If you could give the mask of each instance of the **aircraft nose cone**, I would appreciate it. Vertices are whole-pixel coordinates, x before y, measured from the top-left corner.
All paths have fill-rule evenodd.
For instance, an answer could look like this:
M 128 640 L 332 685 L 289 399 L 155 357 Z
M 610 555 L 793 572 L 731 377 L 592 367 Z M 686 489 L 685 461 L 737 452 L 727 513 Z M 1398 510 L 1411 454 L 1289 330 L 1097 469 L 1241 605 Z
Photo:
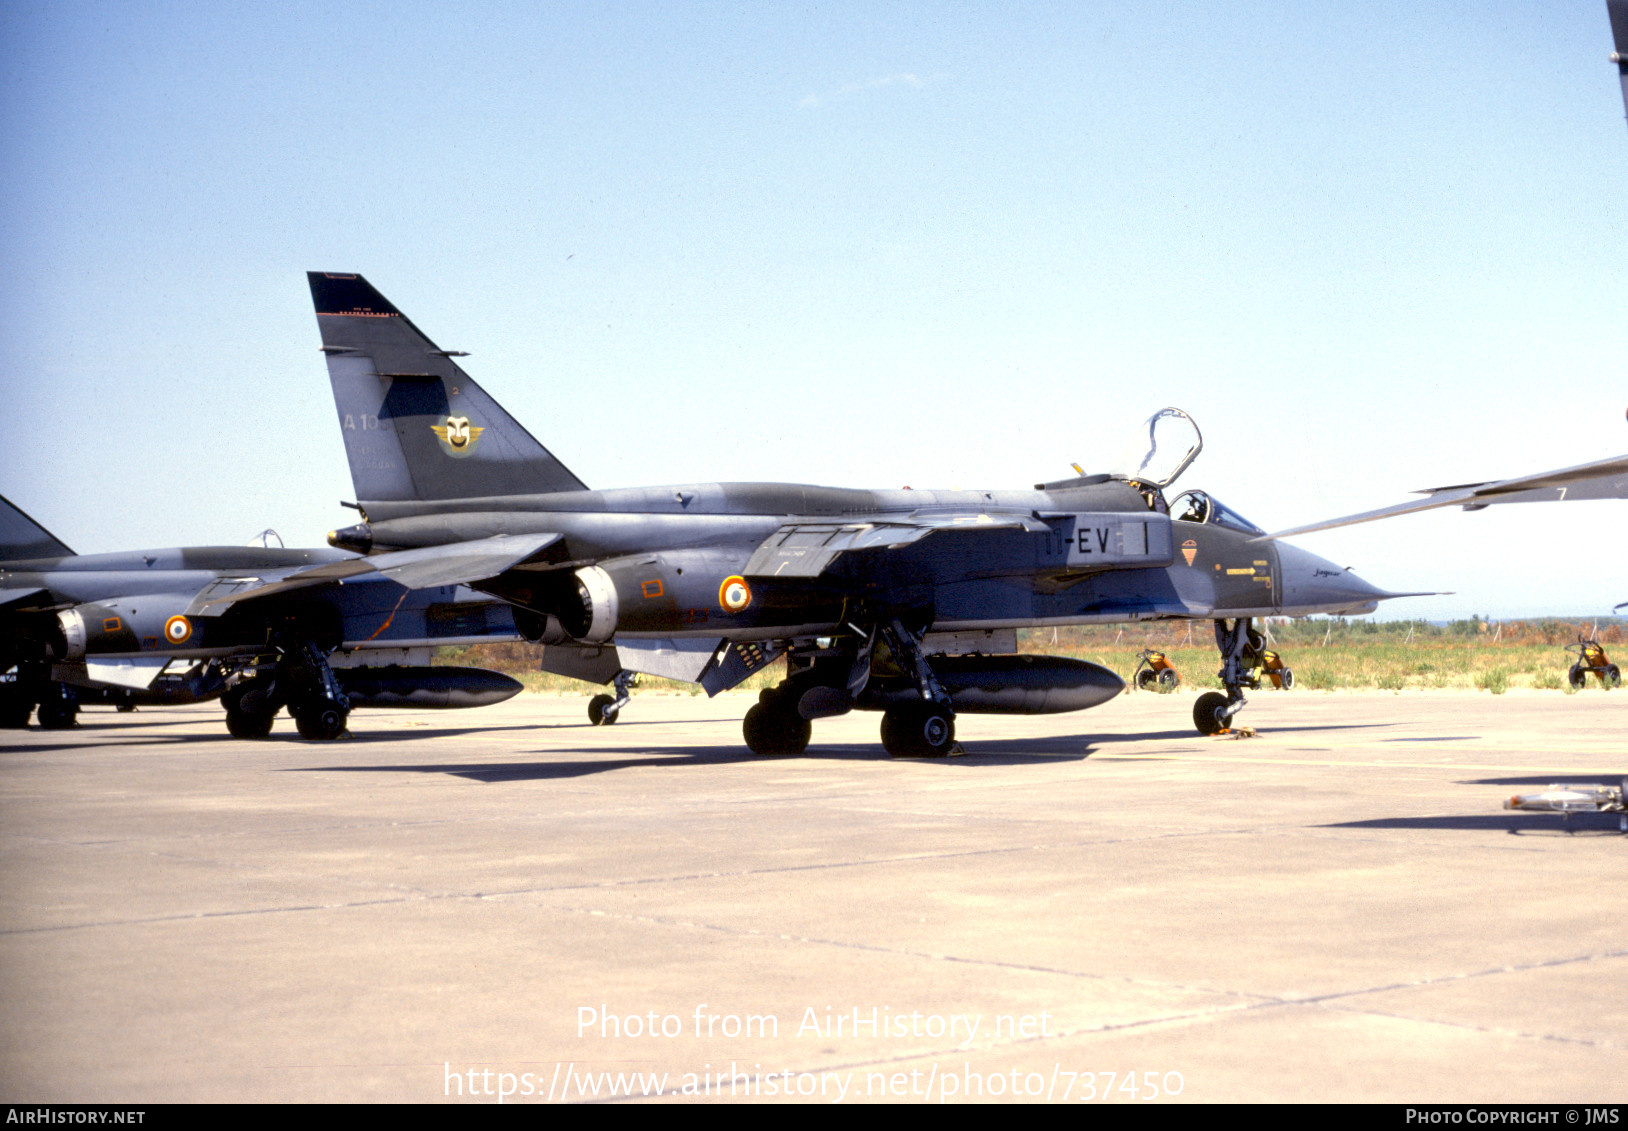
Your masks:
M 1278 547 L 1282 584 L 1283 612 L 1289 614 L 1322 613 L 1356 615 L 1373 612 L 1379 600 L 1389 595 L 1352 572 L 1325 559 L 1293 546 L 1279 542 Z

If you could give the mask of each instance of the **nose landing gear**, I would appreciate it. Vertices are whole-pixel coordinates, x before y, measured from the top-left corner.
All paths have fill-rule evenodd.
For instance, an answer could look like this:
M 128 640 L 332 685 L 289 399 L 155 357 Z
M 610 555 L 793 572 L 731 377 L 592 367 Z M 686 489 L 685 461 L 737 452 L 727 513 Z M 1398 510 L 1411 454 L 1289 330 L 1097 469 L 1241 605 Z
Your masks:
M 1220 618 L 1214 622 L 1215 639 L 1222 658 L 1222 667 L 1218 675 L 1226 690 L 1225 694 L 1207 691 L 1196 701 L 1193 714 L 1195 725 L 1202 735 L 1215 735 L 1230 731 L 1234 716 L 1247 704 L 1243 688 L 1259 688 L 1259 679 L 1251 673 L 1262 666 L 1266 640 L 1248 617 L 1229 621 Z

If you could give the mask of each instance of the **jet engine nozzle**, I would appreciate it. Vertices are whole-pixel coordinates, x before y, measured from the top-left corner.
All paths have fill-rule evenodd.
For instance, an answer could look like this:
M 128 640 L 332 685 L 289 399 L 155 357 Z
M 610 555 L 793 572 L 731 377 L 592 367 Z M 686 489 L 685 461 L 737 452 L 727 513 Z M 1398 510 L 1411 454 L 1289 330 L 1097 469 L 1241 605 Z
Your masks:
M 574 638 L 591 643 L 603 643 L 609 640 L 616 630 L 620 604 L 615 582 L 606 570 L 597 565 L 575 570 L 576 600 L 574 608 L 569 601 L 560 611 L 561 624 Z
M 85 618 L 79 608 L 72 608 L 58 614 L 58 622 L 61 633 L 61 654 L 58 658 L 64 660 L 73 660 L 82 659 L 86 653 L 87 630 Z

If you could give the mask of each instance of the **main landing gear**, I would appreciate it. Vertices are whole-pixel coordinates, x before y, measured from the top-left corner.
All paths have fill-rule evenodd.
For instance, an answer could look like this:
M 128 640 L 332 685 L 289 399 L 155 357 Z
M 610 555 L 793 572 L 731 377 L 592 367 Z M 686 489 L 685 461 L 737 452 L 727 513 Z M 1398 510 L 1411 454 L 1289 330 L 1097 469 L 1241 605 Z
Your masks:
M 1193 714 L 1195 726 L 1202 735 L 1216 735 L 1230 730 L 1233 718 L 1246 704 L 1243 688 L 1258 688 L 1260 680 L 1251 673 L 1262 665 L 1262 655 L 1265 649 L 1265 638 L 1247 617 L 1234 620 L 1218 620 L 1214 622 L 1215 639 L 1222 658 L 1222 667 L 1218 675 L 1226 689 L 1225 694 L 1213 691 L 1202 694 L 1195 703 Z
M 22 664 L 15 679 L 0 682 L 0 729 L 22 729 L 27 727 L 30 716 L 34 713 L 40 727 L 47 730 L 69 729 L 75 726 L 80 708 L 77 696 L 72 686 L 41 677 L 41 672 L 26 673 Z
M 920 700 L 888 707 L 884 714 L 881 732 L 884 747 L 892 757 L 939 757 L 949 755 L 956 746 L 954 712 L 950 697 L 940 684 L 920 649 L 921 637 L 906 630 L 896 618 L 883 631 L 895 663 L 906 675 L 914 680 Z
M 884 747 L 893 757 L 931 757 L 949 755 L 955 748 L 955 713 L 950 699 L 921 651 L 922 634 L 908 631 L 897 618 L 864 632 L 855 627 L 849 648 L 791 654 L 792 674 L 775 688 L 763 690 L 742 724 L 747 746 L 758 755 L 796 754 L 805 750 L 810 739 L 813 719 L 841 715 L 853 709 L 871 684 L 873 651 L 880 640 L 890 656 L 890 669 L 897 669 L 914 688 L 914 695 L 901 702 L 896 700 L 885 707 L 880 733 Z M 897 675 L 888 675 L 890 682 L 899 683 Z
M 636 673 L 621 669 L 614 678 L 615 697 L 605 694 L 596 695 L 590 700 L 587 711 L 590 722 L 595 726 L 612 725 L 616 722 L 620 712 L 630 701 L 630 691 L 636 679 Z
M 323 652 L 308 640 L 281 649 L 269 675 L 258 675 L 229 689 L 222 697 L 229 732 L 237 738 L 254 739 L 268 737 L 278 712 L 286 705 L 294 717 L 299 734 L 307 740 L 326 741 L 345 735 L 350 704 Z

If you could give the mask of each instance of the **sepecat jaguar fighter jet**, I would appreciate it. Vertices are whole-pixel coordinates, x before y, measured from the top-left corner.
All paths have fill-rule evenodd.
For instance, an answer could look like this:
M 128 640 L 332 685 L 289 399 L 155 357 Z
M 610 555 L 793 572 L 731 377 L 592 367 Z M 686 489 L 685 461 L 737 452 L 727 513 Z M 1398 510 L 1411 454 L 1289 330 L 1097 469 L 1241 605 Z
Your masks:
M 1265 532 L 1201 490 L 1167 500 L 1165 491 L 1198 455 L 1203 443 L 1195 422 L 1177 408 L 1157 412 L 1119 468 L 1012 491 L 862 490 L 754 482 L 591 490 L 511 417 L 442 349 L 359 275 L 311 272 L 309 281 L 362 522 L 329 535 L 334 547 L 385 557 L 473 552 L 496 541 L 532 539 L 530 557 L 469 584 L 526 610 L 548 670 L 618 687 L 589 706 L 593 722 L 614 722 L 635 671 L 695 682 L 714 695 L 784 654 L 789 675 L 745 716 L 745 742 L 757 754 L 797 752 L 809 742 L 812 721 L 858 709 L 882 711 L 882 742 L 893 755 L 940 755 L 952 750 L 957 712 L 1046 713 L 1092 707 L 1120 693 L 1124 683 L 1106 668 L 1078 660 L 1016 653 L 1017 628 L 1179 618 L 1213 620 L 1226 692 L 1201 695 L 1193 719 L 1203 734 L 1225 730 L 1241 707 L 1262 647 L 1253 617 L 1366 613 L 1394 594 L 1289 544 L 1255 541 Z
M 351 707 L 465 707 L 501 702 L 522 689 L 511 677 L 481 669 L 426 666 L 433 646 L 518 639 L 513 608 L 460 587 L 449 562 L 439 562 L 433 575 L 396 569 L 387 554 L 361 563 L 355 555 L 326 549 L 301 550 L 261 545 L 164 549 L 79 556 L 13 504 L 0 497 L 0 728 L 24 728 L 32 713 L 46 730 L 73 727 L 81 703 L 184 703 L 223 698 L 228 729 L 238 738 L 263 738 L 286 705 L 304 738 L 331 739 L 343 734 Z

